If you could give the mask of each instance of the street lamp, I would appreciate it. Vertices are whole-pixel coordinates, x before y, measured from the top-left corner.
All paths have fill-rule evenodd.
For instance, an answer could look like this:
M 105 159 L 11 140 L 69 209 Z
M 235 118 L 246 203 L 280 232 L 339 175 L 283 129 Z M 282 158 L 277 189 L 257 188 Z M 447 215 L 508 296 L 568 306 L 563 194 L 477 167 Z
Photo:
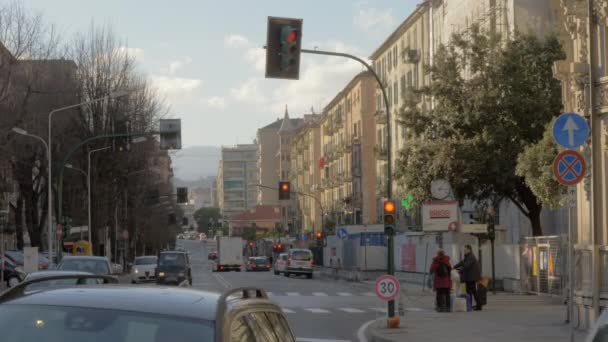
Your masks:
M 52 251 L 52 239 L 53 241 L 52 233 L 52 207 L 51 203 L 52 195 L 52 189 L 50 177 L 51 163 L 51 152 L 50 145 L 41 137 L 36 135 L 30 134 L 25 130 L 17 127 L 13 127 L 11 132 L 21 135 L 31 137 L 40 141 L 44 146 L 47 152 L 47 156 L 49 167 L 48 171 L 49 173 L 47 179 L 47 188 L 48 196 L 47 211 L 48 229 L 47 233 L 48 237 L 48 247 L 47 247 L 49 255 L 49 266 L 52 266 L 53 262 Z
M 49 215 L 48 222 L 48 245 L 49 243 L 48 251 L 50 256 L 52 256 L 52 217 L 51 213 L 52 205 L 52 191 L 51 183 L 52 175 L 52 157 L 51 153 L 52 139 L 52 120 L 53 114 L 65 111 L 101 101 L 126 96 L 134 90 L 117 90 L 119 91 L 110 92 L 109 95 L 80 103 L 63 107 L 53 110 L 49 113 L 48 126 L 48 144 L 47 148 L 48 152 L 48 208 Z M 52 263 L 52 257 L 50 261 Z

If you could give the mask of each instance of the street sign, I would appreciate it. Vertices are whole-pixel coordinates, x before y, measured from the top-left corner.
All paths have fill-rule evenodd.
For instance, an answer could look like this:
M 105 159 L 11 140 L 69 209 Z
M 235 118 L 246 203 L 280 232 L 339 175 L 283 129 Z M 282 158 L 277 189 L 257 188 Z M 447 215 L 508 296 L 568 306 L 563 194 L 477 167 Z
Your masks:
M 554 175 L 557 181 L 562 184 L 568 186 L 574 185 L 580 182 L 585 177 L 586 167 L 584 157 L 579 152 L 572 150 L 565 150 L 556 157 L 553 164 Z
M 339 228 L 336 233 L 337 237 L 343 240 L 346 240 L 348 237 L 348 233 L 346 229 L 344 228 Z
M 554 138 L 557 144 L 569 149 L 574 149 L 584 144 L 588 137 L 590 129 L 586 119 L 582 116 L 575 113 L 564 113 L 557 118 L 554 123 L 552 129 Z
M 576 186 L 569 186 L 568 189 L 568 206 L 571 208 L 573 208 L 577 206 L 577 191 Z
M 383 275 L 376 279 L 375 287 L 375 291 L 377 295 L 381 300 L 388 301 L 394 300 L 400 292 L 400 284 L 398 280 L 395 276 L 391 275 Z
M 300 240 L 305 241 L 309 240 L 308 239 L 308 234 L 306 233 L 301 233 L 300 238 Z

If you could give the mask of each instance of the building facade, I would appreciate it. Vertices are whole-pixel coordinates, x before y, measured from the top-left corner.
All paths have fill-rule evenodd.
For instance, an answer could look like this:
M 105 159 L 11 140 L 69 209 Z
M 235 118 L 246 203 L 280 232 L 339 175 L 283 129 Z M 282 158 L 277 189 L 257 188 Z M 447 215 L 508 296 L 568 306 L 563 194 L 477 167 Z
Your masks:
M 220 210 L 223 216 L 229 218 L 243 211 L 253 207 L 257 204 L 259 177 L 259 171 L 257 166 L 258 160 L 258 144 L 239 144 L 233 147 L 222 147 L 217 180 L 217 184 L 218 202 Z
M 322 157 L 318 164 L 322 169 L 320 189 L 322 203 L 331 220 L 338 224 L 367 224 L 376 222 L 376 197 L 374 192 L 376 180 L 375 149 L 375 95 L 376 81 L 370 72 L 362 72 L 353 78 L 341 92 L 325 107 L 323 116 L 320 121 L 320 129 Z
M 282 127 L 283 119 L 278 119 L 274 122 L 257 130 L 258 154 L 258 166 L 260 178 L 260 184 L 269 187 L 277 187 L 279 180 L 279 168 L 280 166 L 278 153 L 280 144 L 280 137 L 277 131 Z M 278 200 L 277 191 L 269 188 L 259 187 L 257 201 L 258 205 L 278 205 Z
M 608 25 L 608 2 L 604 0 L 581 1 L 573 0 L 563 0 L 555 3 L 553 9 L 557 10 L 560 27 L 565 34 L 564 46 L 567 56 L 566 60 L 555 63 L 554 70 L 555 76 L 562 81 L 562 98 L 565 112 L 574 112 L 586 117 L 591 124 L 591 145 L 586 144 L 580 149 L 588 163 L 588 173 L 584 180 L 576 186 L 576 207 L 570 210 L 570 223 L 573 228 L 572 237 L 574 252 L 573 266 L 574 270 L 573 288 L 574 292 L 574 309 L 572 321 L 580 323 L 581 328 L 588 328 L 606 306 L 608 297 L 606 277 L 608 242 L 608 211 L 606 207 L 608 200 L 608 104 L 608 71 L 606 67 L 608 60 L 608 42 L 606 36 Z M 589 4 L 593 6 L 589 17 Z

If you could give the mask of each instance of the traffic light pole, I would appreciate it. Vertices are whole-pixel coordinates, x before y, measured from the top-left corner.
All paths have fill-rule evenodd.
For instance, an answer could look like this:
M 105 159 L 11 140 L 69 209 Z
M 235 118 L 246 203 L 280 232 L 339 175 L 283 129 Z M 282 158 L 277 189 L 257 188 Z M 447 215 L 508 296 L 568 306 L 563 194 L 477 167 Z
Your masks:
M 303 53 L 334 56 L 348 58 L 356 61 L 365 66 L 368 71 L 374 76 L 382 92 L 383 98 L 385 103 L 385 107 L 387 119 L 387 152 L 388 156 L 387 161 L 387 187 L 386 191 L 388 200 L 390 200 L 392 196 L 392 138 L 390 114 L 390 106 L 385 88 L 380 78 L 369 64 L 362 59 L 351 54 L 335 52 L 316 50 L 301 49 L 300 51 Z M 394 275 L 395 271 L 394 260 L 394 234 L 389 234 L 387 237 L 387 247 L 388 251 L 387 262 L 387 270 L 389 275 Z M 388 301 L 388 314 L 389 318 L 395 316 L 395 304 L 394 300 Z

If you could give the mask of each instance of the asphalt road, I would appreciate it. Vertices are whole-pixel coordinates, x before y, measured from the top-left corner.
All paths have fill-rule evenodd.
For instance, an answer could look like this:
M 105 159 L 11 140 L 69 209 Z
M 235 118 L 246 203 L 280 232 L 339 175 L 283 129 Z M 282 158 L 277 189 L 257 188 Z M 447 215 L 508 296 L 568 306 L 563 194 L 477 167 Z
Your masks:
M 182 240 L 177 242 L 183 246 L 190 252 L 193 276 L 193 287 L 207 290 L 222 291 L 228 288 L 246 286 L 253 286 L 265 289 L 272 300 L 282 307 L 298 340 L 302 342 L 343 341 L 359 341 L 357 336 L 358 330 L 362 325 L 374 319 L 386 316 L 386 304 L 376 297 L 371 284 L 352 283 L 330 279 L 307 279 L 303 277 L 293 277 L 287 278 L 281 275 L 277 276 L 270 272 L 229 272 L 215 273 L 211 272 L 211 263 L 207 259 L 207 254 L 215 249 L 215 243 L 204 243 L 200 241 Z

